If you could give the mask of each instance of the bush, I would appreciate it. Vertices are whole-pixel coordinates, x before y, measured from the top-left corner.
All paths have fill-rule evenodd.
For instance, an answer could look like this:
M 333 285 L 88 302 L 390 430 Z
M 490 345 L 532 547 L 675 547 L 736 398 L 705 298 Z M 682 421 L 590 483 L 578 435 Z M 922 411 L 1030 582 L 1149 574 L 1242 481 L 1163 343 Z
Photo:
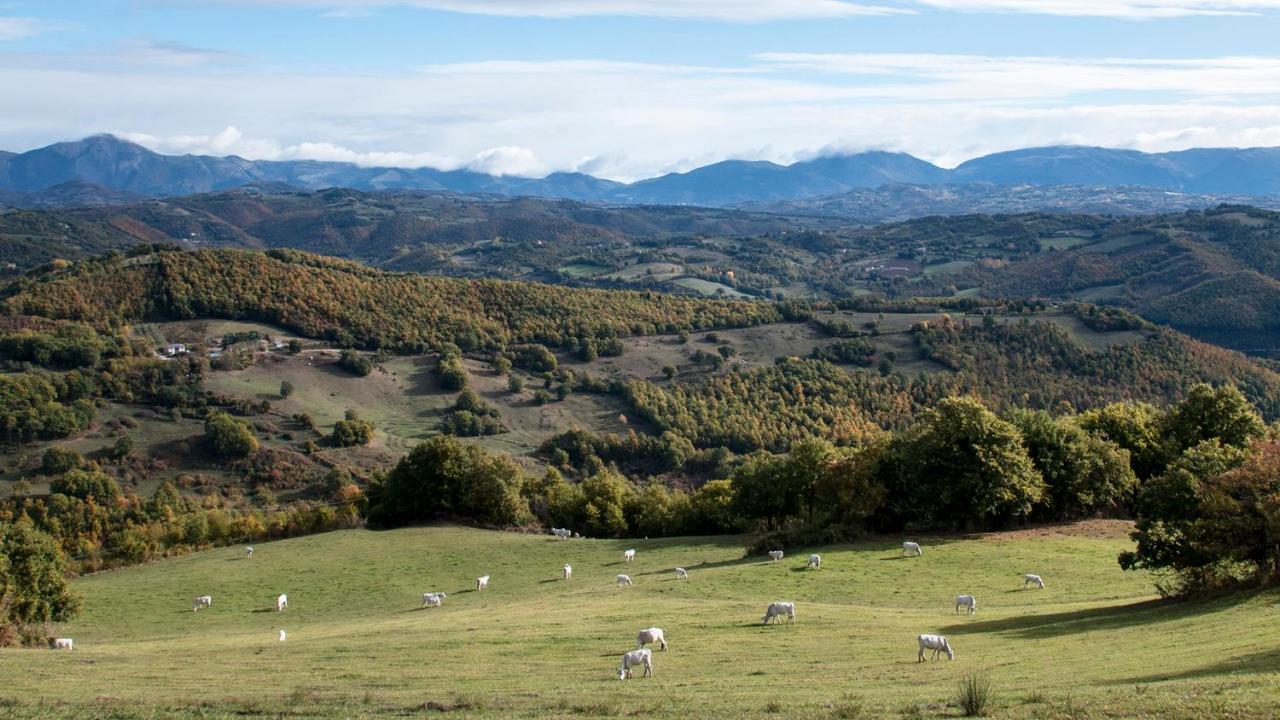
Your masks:
M 216 457 L 222 460 L 237 460 L 250 456 L 258 450 L 259 443 L 247 423 L 222 412 L 215 411 L 210 413 L 205 422 L 204 431 L 205 439 Z
M 452 391 L 462 390 L 467 386 L 468 380 L 467 373 L 456 358 L 441 359 L 436 371 L 440 384 L 444 389 Z
M 42 456 L 41 473 L 48 475 L 58 475 L 80 467 L 83 462 L 81 455 L 73 450 L 57 447 L 49 447 Z
M 372 361 L 368 358 L 351 349 L 344 349 L 341 353 L 340 359 L 338 363 L 339 366 L 357 376 L 362 377 L 369 375 L 372 371 L 373 367 Z
M 960 681 L 956 703 L 962 710 L 965 717 L 975 717 L 985 715 L 993 699 L 993 688 L 989 677 L 986 673 L 971 672 L 965 674 Z
M 336 447 L 346 447 L 363 446 L 372 440 L 374 429 L 373 423 L 361 419 L 349 410 L 346 418 L 335 423 L 334 430 L 330 437 L 330 443 Z
M 92 497 L 101 502 L 114 500 L 120 497 L 121 491 L 116 481 L 96 468 L 91 470 L 73 469 L 53 480 L 50 485 L 51 492 L 73 497 L 84 499 Z

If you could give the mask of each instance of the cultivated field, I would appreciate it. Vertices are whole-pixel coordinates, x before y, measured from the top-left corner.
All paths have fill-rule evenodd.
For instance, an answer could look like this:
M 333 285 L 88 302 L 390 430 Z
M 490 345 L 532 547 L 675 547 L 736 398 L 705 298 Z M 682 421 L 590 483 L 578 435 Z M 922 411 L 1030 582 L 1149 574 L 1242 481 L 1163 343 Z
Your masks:
M 85 578 L 75 583 L 86 599 L 84 616 L 57 631 L 76 639 L 75 651 L 0 650 L 0 714 L 16 717 L 240 717 L 372 717 L 426 714 L 450 717 L 870 718 L 956 717 L 955 688 L 965 672 L 986 672 L 995 686 L 994 718 L 1264 718 L 1280 712 L 1280 650 L 1276 649 L 1279 593 L 1252 594 L 1211 601 L 1165 604 L 1152 599 L 1150 577 L 1119 571 L 1114 554 L 1128 544 L 1123 523 L 1094 524 L 967 538 L 921 537 L 923 558 L 900 559 L 897 537 L 822 549 L 824 568 L 803 570 L 805 551 L 795 551 L 779 564 L 742 556 L 743 538 L 612 541 L 570 540 L 446 527 L 379 532 L 348 531 L 259 545 L 250 561 L 233 547 Z M 672 649 L 655 653 L 656 676 L 620 682 L 616 676 L 619 654 L 632 648 L 638 629 L 663 626 Z M 957 659 L 916 664 L 915 635 L 936 630 L 951 637 Z M 771 599 L 797 602 L 795 625 L 762 627 L 760 614 Z M 950 602 L 958 591 L 977 594 L 979 614 L 956 616 Z M 443 609 L 419 609 L 422 591 L 448 592 Z M 1044 574 L 1046 590 L 1022 590 L 1023 572 Z M 192 613 L 191 598 L 208 592 L 213 608 Z M 289 593 L 290 609 L 276 614 L 271 603 L 278 592 Z M 473 578 L 491 573 L 490 590 L 473 592 Z M 636 586 L 619 590 L 613 575 L 626 571 Z M 574 566 L 572 582 L 558 580 L 564 562 Z M 689 581 L 674 580 L 671 567 L 689 568 Z M 634 564 L 622 564 L 622 549 L 638 549 Z

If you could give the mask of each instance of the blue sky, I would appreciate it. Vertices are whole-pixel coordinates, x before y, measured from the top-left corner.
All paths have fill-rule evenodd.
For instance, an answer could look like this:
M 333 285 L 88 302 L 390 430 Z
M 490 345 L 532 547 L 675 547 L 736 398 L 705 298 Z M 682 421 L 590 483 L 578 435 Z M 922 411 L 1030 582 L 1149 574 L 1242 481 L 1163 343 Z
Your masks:
M 732 157 L 787 162 L 825 152 L 878 148 L 902 150 L 948 165 L 984 153 L 1029 145 L 1083 143 L 1161 151 L 1196 146 L 1280 146 L 1280 0 L 676 0 L 0 0 L 0 80 L 7 108 L 0 116 L 0 148 L 19 150 L 98 132 L 114 132 L 164 152 L 232 153 L 260 159 L 330 158 L 370 165 L 430 165 L 529 175 L 573 168 L 620 179 L 633 179 Z

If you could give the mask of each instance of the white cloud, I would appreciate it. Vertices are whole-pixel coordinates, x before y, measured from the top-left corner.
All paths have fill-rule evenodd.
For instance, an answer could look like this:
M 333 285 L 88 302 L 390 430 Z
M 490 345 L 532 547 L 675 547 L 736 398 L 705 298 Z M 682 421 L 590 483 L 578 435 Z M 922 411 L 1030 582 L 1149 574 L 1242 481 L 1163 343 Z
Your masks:
M 501 176 L 508 175 L 522 177 L 540 177 L 547 174 L 547 168 L 537 157 L 533 151 L 523 147 L 504 146 L 488 148 L 480 152 L 467 166 L 468 170 Z
M 34 56 L 0 64 L 0 87 L 6 88 L 6 102 L 23 113 L 0 113 L 0 147 L 16 150 L 100 131 L 125 132 L 159 151 L 238 155 L 258 159 L 324 158 L 371 166 L 472 168 L 523 176 L 573 168 L 613 179 L 629 180 L 733 157 L 790 162 L 824 148 L 902 150 L 949 165 L 986 152 L 1066 142 L 1162 150 L 1204 145 L 1280 145 L 1280 58 L 1214 58 L 1161 61 L 1125 58 L 1108 59 L 897 54 L 827 55 L 776 52 L 732 68 L 574 60 L 535 62 L 477 62 L 430 66 L 413 73 L 387 75 L 289 74 L 246 64 L 229 68 L 200 66 L 177 74 L 164 66 L 110 63 L 95 55 L 91 61 Z
M 42 22 L 36 18 L 26 17 L 13 17 L 0 17 L 0 41 L 9 41 L 22 39 L 36 35 L 42 32 L 46 29 Z
M 1213 15 L 1232 15 L 1253 14 L 1280 9 L 1280 0 L 911 0 L 915 3 L 935 9 L 968 12 L 990 12 L 1102 17 L 1129 19 L 1148 19 Z
M 161 136 L 126 130 L 113 133 L 118 136 L 162 153 L 224 156 L 233 155 L 255 160 L 313 160 L 351 163 L 362 167 L 431 168 L 454 169 L 463 165 L 457 159 L 428 152 L 414 153 L 399 151 L 358 151 L 330 142 L 302 142 L 286 145 L 272 139 L 249 139 L 236 127 L 228 126 L 214 135 L 181 135 Z

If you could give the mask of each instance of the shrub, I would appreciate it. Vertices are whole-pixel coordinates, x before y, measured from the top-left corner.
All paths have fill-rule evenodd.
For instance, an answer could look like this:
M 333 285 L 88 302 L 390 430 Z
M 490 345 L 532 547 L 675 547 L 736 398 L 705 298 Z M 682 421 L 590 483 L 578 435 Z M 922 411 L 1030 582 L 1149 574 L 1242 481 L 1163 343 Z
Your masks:
M 58 447 L 50 447 L 43 453 L 41 468 L 42 473 L 49 475 L 56 475 L 64 473 L 82 466 L 83 460 L 79 453 L 72 450 Z
M 359 377 L 367 376 L 372 372 L 373 364 L 371 360 L 352 349 L 344 349 L 341 353 L 340 359 L 338 365 L 344 369 Z
M 209 414 L 204 427 L 204 436 L 215 456 L 222 460 L 235 460 L 248 457 L 258 450 L 259 444 L 248 424 L 225 413 L 214 411 Z

